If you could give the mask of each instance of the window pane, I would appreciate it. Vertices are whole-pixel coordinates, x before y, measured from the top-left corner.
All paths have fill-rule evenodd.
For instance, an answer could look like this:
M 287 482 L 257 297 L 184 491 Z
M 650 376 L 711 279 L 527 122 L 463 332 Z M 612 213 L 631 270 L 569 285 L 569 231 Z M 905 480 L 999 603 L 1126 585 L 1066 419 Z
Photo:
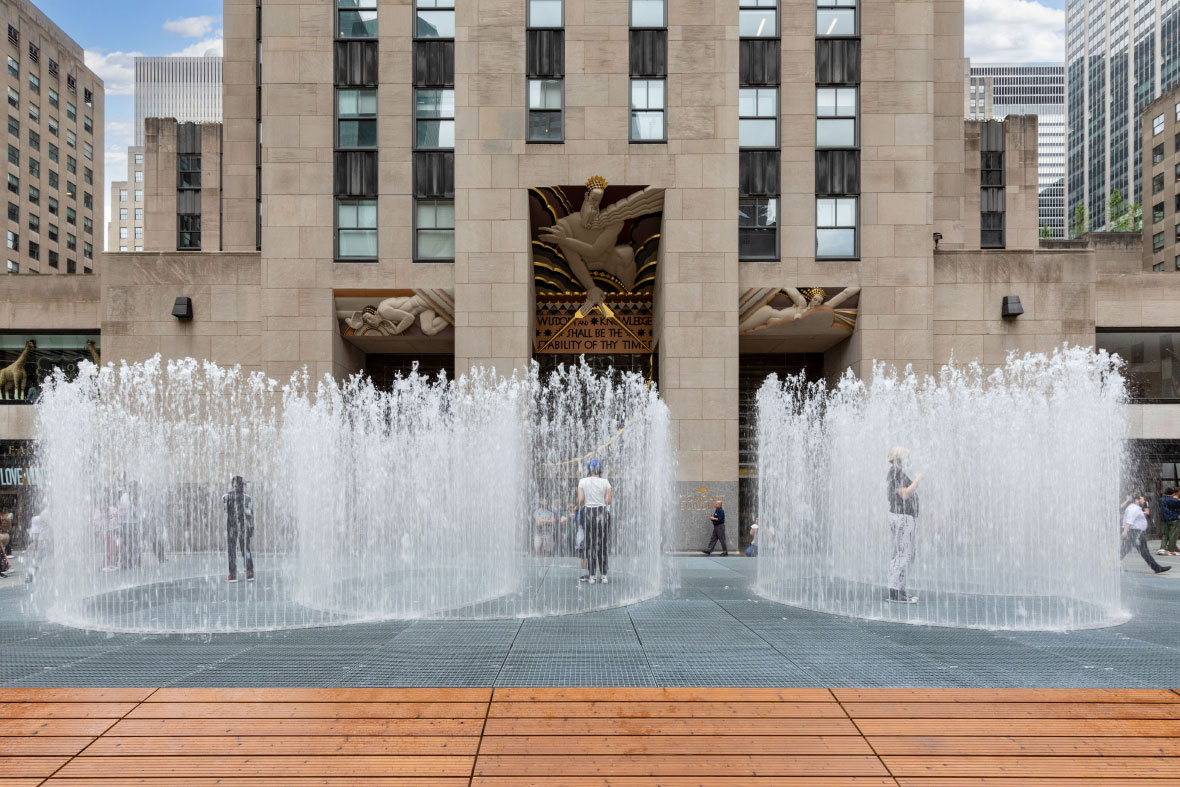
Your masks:
M 739 147 L 774 147 L 776 143 L 776 127 L 777 121 L 773 119 L 754 119 L 747 118 L 739 120 Z
M 562 105 L 562 82 L 558 80 L 529 80 L 529 109 L 547 109 L 560 110 Z
M 856 200 L 852 198 L 841 198 L 836 200 L 836 225 L 846 227 L 856 226 Z
M 454 11 L 426 10 L 418 9 L 417 14 L 417 24 L 416 35 L 420 38 L 453 38 L 455 25 L 454 20 Z
M 840 88 L 836 90 L 836 114 L 845 117 L 855 117 L 856 113 L 856 88 Z
M 337 105 L 338 117 L 343 118 L 366 117 L 372 117 L 376 115 L 376 105 L 377 99 L 375 90 L 337 90 Z
M 455 113 L 454 108 L 454 90 L 420 90 L 416 90 L 416 100 L 415 113 L 417 118 L 453 118 Z
M 454 255 L 454 230 L 447 229 L 445 230 L 419 230 L 417 256 L 423 259 L 452 259 Z
M 377 0 L 338 0 L 337 4 L 339 8 L 343 9 L 364 8 L 377 8 Z
M 354 147 L 375 147 L 377 143 L 377 129 L 375 120 L 347 120 L 340 121 L 339 146 L 343 148 Z
M 529 0 L 529 18 L 528 23 L 530 27 L 539 28 L 557 28 L 562 26 L 562 0 Z
M 855 145 L 855 121 L 851 119 L 818 119 L 816 129 L 817 147 L 850 147 Z
M 341 229 L 338 234 L 339 238 L 338 256 L 342 258 L 349 257 L 362 257 L 371 258 L 377 256 L 377 231 L 373 229 Z
M 851 257 L 855 255 L 855 229 L 817 229 L 816 235 L 817 239 L 817 257 Z
M 417 147 L 422 148 L 454 148 L 454 120 L 446 120 L 433 121 L 427 120 L 419 120 L 417 124 Z
M 663 139 L 663 111 L 632 111 L 632 118 L 631 139 L 641 141 Z
M 739 259 L 777 259 L 776 239 L 777 233 L 776 228 L 759 228 L 741 227 L 739 231 Z
M 816 225 L 819 227 L 829 227 L 835 224 L 836 209 L 834 199 L 817 199 L 816 208 Z
M 377 11 L 339 11 L 339 25 L 338 38 L 372 38 L 377 36 Z
M 855 11 L 851 9 L 841 9 L 819 8 L 817 12 L 817 36 L 838 36 L 855 34 Z
M 665 26 L 664 11 L 664 0 L 631 0 L 631 28 L 657 28 Z
M 563 120 L 562 113 L 558 111 L 531 111 L 528 117 L 528 139 L 532 141 L 561 141 L 563 137 Z
M 776 11 L 772 9 L 744 9 L 739 12 L 739 36 L 744 37 L 775 37 L 777 33 Z

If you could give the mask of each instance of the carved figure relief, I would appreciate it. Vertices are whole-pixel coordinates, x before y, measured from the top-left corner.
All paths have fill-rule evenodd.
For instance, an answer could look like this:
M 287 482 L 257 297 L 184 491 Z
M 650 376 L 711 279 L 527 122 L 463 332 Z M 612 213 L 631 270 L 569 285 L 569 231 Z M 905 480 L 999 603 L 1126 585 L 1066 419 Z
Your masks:
M 0 370 L 0 398 L 25 400 L 28 384 L 28 377 L 25 365 L 32 350 L 36 349 L 36 343 L 33 339 L 25 342 L 24 349 L 18 358 L 12 363 Z
M 423 334 L 432 337 L 454 324 L 454 305 L 453 294 L 448 290 L 424 289 L 416 291 L 411 295 L 401 295 L 385 298 L 375 305 L 368 305 L 343 318 L 346 325 L 356 335 L 396 336 L 404 333 L 417 321 Z
M 849 331 L 855 324 L 856 310 L 837 308 L 859 294 L 860 287 L 851 287 L 843 289 L 827 300 L 826 292 L 822 288 L 799 289 L 789 287 L 780 289 L 772 288 L 761 288 L 747 291 L 739 303 L 739 333 L 749 333 L 803 318 L 821 309 L 831 312 L 835 321 L 847 323 Z M 788 304 L 780 304 L 780 295 L 788 299 Z

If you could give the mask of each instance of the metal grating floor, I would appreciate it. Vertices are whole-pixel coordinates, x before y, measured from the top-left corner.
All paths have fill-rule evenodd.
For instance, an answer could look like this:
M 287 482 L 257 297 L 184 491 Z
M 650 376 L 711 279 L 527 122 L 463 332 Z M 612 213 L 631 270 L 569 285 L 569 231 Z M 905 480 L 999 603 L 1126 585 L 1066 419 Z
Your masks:
M 746 559 L 677 558 L 677 585 L 659 598 L 624 608 L 561 617 L 518 620 L 387 622 L 265 633 L 178 636 L 94 633 L 63 627 L 30 617 L 24 587 L 0 590 L 0 686 L 547 686 L 699 686 L 1126 687 L 1175 686 L 1180 669 L 1180 630 L 1175 613 L 1180 607 L 1180 581 L 1130 571 L 1124 574 L 1124 600 L 1135 616 L 1119 627 L 1064 633 L 994 632 L 926 627 L 837 617 L 758 599 L 748 587 L 756 563 Z

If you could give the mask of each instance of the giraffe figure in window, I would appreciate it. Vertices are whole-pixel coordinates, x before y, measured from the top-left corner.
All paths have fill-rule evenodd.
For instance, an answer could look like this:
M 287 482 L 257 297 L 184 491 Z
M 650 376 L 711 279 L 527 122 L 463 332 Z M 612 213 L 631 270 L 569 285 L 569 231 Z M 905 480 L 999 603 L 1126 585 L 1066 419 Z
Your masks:
M 26 341 L 24 349 L 18 358 L 11 364 L 0 370 L 0 398 L 25 400 L 27 386 L 27 373 L 25 369 L 26 362 L 31 351 L 36 349 L 36 342 L 30 339 Z

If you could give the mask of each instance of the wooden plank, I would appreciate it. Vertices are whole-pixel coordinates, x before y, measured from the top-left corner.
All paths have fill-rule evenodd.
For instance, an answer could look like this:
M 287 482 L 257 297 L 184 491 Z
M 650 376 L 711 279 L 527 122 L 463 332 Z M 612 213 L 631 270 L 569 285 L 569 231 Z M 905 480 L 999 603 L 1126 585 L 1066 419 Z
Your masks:
M 9 778 L 38 778 L 42 779 L 52 774 L 69 761 L 70 757 L 24 756 L 0 756 L 0 775 L 3 779 L 3 783 L 7 786 Z
M 661 776 L 656 784 L 648 777 L 580 777 L 575 787 L 653 787 L 654 783 L 661 787 L 896 787 L 896 782 L 888 777 L 845 776 L 831 777 L 758 777 L 754 780 L 748 777 L 710 777 L 706 780 L 696 777 L 673 777 Z M 570 787 L 570 780 L 564 777 L 524 776 L 498 777 L 492 776 L 476 776 L 471 783 L 471 787 Z
M 152 756 L 122 757 L 81 757 L 72 759 L 57 775 L 62 777 L 121 778 L 131 773 L 141 777 L 202 777 L 225 776 L 245 777 L 254 776 L 286 777 L 291 776 L 467 776 L 471 770 L 473 757 L 455 756 L 365 756 L 347 757 L 325 756 L 275 756 L 261 757 L 239 756 Z
M 1143 787 L 1147 784 L 1151 787 L 1180 787 L 1180 779 L 1167 778 L 1146 780 L 1135 778 L 1070 778 L 976 777 L 918 778 L 901 777 L 896 780 L 897 787 Z
M 364 703 L 360 702 L 268 703 L 211 703 L 194 702 L 190 703 L 146 703 L 136 706 L 134 711 L 127 714 L 128 718 L 376 718 L 484 718 L 487 707 L 485 703 Z
M 1002 736 L 1006 735 L 1029 736 L 1066 736 L 1070 735 L 1089 736 L 1180 736 L 1180 720 L 1136 719 L 905 719 L 900 728 L 908 735 L 955 736 Z M 899 733 L 899 723 L 895 718 L 857 719 L 856 725 L 866 736 L 893 735 Z
M 106 730 L 114 723 L 114 719 L 30 719 L 0 719 L 0 737 L 15 736 L 97 736 Z
M 1165 777 L 1180 778 L 1180 757 L 991 757 L 985 756 L 929 757 L 886 756 L 881 758 L 894 777 L 943 776 L 991 776 L 1061 778 L 1083 777 L 1158 778 Z
M 37 719 L 60 718 L 107 718 L 116 719 L 122 717 L 136 707 L 136 703 L 113 702 L 109 703 L 87 703 L 83 702 L 51 703 L 0 702 L 0 718 L 24 718 Z
M 670 735 L 685 736 L 704 735 L 708 736 L 859 735 L 857 728 L 851 721 L 841 718 L 803 719 L 781 718 L 655 718 L 563 718 L 487 719 L 484 736 L 499 735 Z M 894 723 L 891 731 L 897 731 Z
M 7 737 L 0 741 L 0 752 L 5 756 L 71 756 L 76 755 L 89 745 L 95 739 L 91 737 L 35 737 Z M 0 771 L 0 778 L 4 773 Z
M 40 778 L 18 779 L 10 779 L 6 778 L 2 781 L 5 787 L 37 787 L 45 782 Z
M 83 756 L 190 755 L 342 755 L 351 756 L 371 754 L 400 755 L 459 755 L 474 756 L 479 748 L 479 739 L 474 737 L 380 736 L 281 736 L 239 736 L 159 737 L 121 737 L 103 736 Z
M 832 689 L 833 694 L 839 702 L 992 702 L 996 703 L 1019 702 L 1084 702 L 1088 703 L 1109 702 L 1119 703 L 1136 702 L 1152 703 L 1165 702 L 1180 702 L 1180 695 L 1171 690 L 1161 689 L 1012 689 L 980 688 L 941 688 L 929 689 L 907 688 Z
M 953 703 L 846 703 L 842 706 L 855 721 L 864 718 L 897 718 L 900 725 L 908 718 L 1069 718 L 1180 719 L 1180 703 L 974 703 L 967 702 Z
M 477 702 L 485 703 L 491 700 L 492 692 L 491 688 L 161 688 L 151 695 L 148 702 L 336 702 Z
M 491 776 L 546 775 L 569 777 L 596 776 L 601 777 L 632 776 L 690 776 L 698 778 L 706 776 L 788 776 L 823 775 L 827 776 L 888 775 L 878 758 L 871 756 L 793 756 L 737 754 L 723 755 L 675 755 L 644 756 L 638 755 L 540 756 L 482 755 L 476 761 L 474 774 Z
M 108 779 L 98 778 L 53 778 L 43 784 L 48 787 L 122 787 L 126 785 L 146 785 L 150 787 L 468 787 L 467 777 L 366 777 L 358 776 L 336 777 L 247 777 L 243 778 L 223 777 L 198 777 L 166 778 L 123 776 L 115 783 Z M 6 780 L 4 786 L 9 787 L 10 783 Z M 42 784 L 39 779 L 32 784 Z
M 621 736 L 608 735 L 596 736 L 484 736 L 479 749 L 480 755 L 566 754 L 577 755 L 604 754 L 729 754 L 745 751 L 760 754 L 806 754 L 873 755 L 873 751 L 862 737 L 851 736 L 760 736 L 757 741 L 743 742 L 731 736 L 655 736 L 643 735 Z
M 713 688 L 593 687 L 544 687 L 522 688 L 495 688 L 493 702 L 607 701 L 673 701 L 677 702 L 704 701 L 731 702 L 833 702 L 833 695 L 826 689 L 801 688 L 793 689 L 755 688 Z
M 238 735 L 311 736 L 322 735 L 389 736 L 480 736 L 483 719 L 386 719 L 374 718 L 370 719 L 126 719 L 116 722 L 107 734 L 118 736 L 215 736 Z
M 0 697 L 5 702 L 83 702 L 87 703 L 106 702 L 129 702 L 134 703 L 143 701 L 150 696 L 155 689 L 149 688 L 47 688 L 7 687 L 0 690 Z
M 907 737 L 872 736 L 867 740 L 878 755 L 952 755 L 1061 756 L 1171 756 L 1178 753 L 1177 739 L 1168 737 L 981 737 L 952 736 L 946 737 L 925 736 Z
M 657 718 L 695 717 L 729 718 L 738 717 L 843 718 L 845 714 L 838 703 L 754 702 L 605 702 L 495 702 L 490 705 L 489 717 L 502 718 L 557 717 L 624 717 Z

